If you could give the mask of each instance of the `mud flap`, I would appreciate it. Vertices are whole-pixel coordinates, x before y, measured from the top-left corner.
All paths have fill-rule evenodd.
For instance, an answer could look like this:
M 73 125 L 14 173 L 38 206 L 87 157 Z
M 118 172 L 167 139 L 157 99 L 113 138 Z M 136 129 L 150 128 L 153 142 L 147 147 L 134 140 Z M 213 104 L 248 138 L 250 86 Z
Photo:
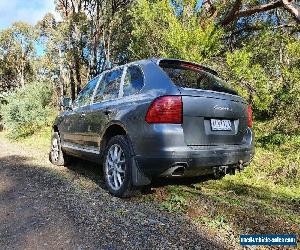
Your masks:
M 133 185 L 136 186 L 145 186 L 150 184 L 151 183 L 151 179 L 150 179 L 144 175 L 144 174 L 138 167 L 136 161 L 134 157 L 132 157 L 132 177 Z

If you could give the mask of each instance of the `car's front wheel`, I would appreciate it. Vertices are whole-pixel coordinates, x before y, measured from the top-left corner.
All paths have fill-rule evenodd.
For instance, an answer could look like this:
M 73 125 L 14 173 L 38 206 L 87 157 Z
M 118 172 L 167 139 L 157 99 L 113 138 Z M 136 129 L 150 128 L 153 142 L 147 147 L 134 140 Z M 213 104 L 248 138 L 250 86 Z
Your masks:
M 132 184 L 132 177 L 131 173 L 132 165 L 132 160 L 131 156 L 130 149 L 126 136 L 117 135 L 111 138 L 106 147 L 104 154 L 103 170 L 106 186 L 110 193 L 118 197 L 127 197 L 131 196 L 134 192 L 134 188 Z
M 58 132 L 53 132 L 52 134 L 51 143 L 51 147 L 49 157 L 50 162 L 55 165 L 60 166 L 65 166 L 68 162 L 68 157 L 62 150 L 61 146 L 61 142 L 60 137 Z

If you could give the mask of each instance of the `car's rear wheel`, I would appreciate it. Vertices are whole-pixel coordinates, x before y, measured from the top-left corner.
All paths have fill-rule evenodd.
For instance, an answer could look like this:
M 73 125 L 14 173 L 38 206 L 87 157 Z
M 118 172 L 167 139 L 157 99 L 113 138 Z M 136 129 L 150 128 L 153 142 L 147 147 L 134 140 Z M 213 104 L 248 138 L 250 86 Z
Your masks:
M 60 137 L 58 132 L 53 132 L 52 134 L 51 143 L 51 147 L 49 157 L 50 162 L 55 165 L 60 166 L 65 166 L 68 162 L 69 157 L 63 152 L 61 146 L 61 142 Z
M 106 186 L 110 193 L 118 197 L 128 197 L 134 194 L 135 190 L 132 184 L 132 177 L 131 173 L 132 167 L 132 159 L 128 142 L 126 136 L 118 135 L 111 138 L 106 147 L 104 154 L 103 170 Z

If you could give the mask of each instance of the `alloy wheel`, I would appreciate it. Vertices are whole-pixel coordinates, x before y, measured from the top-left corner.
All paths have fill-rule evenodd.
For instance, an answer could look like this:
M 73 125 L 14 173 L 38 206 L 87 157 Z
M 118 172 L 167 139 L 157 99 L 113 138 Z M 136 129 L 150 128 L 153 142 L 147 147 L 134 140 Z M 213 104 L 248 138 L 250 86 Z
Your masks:
M 56 138 L 55 137 L 52 141 L 51 154 L 52 160 L 56 162 L 58 161 L 59 157 L 59 148 L 58 139 Z
M 114 144 L 108 149 L 105 165 L 105 169 L 107 181 L 110 187 L 114 190 L 119 190 L 122 186 L 124 182 L 125 178 L 125 171 L 126 167 L 125 160 L 125 155 L 122 149 L 118 144 Z

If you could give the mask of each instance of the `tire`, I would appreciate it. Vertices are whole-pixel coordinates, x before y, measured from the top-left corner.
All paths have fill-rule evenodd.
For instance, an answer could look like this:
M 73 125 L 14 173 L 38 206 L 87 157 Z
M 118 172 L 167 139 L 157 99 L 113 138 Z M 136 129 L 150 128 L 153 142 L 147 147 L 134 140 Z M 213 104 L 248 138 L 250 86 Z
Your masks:
M 103 171 L 105 182 L 106 187 L 110 193 L 114 196 L 121 198 L 129 197 L 134 195 L 137 190 L 136 190 L 132 184 L 132 156 L 128 141 L 126 137 L 127 136 L 119 135 L 111 138 L 106 147 L 104 152 L 103 163 Z
M 67 165 L 69 161 L 69 157 L 63 152 L 61 146 L 61 142 L 60 137 L 58 132 L 54 132 L 52 133 L 51 142 L 51 147 L 49 155 L 49 159 L 52 164 L 59 166 L 63 166 Z

